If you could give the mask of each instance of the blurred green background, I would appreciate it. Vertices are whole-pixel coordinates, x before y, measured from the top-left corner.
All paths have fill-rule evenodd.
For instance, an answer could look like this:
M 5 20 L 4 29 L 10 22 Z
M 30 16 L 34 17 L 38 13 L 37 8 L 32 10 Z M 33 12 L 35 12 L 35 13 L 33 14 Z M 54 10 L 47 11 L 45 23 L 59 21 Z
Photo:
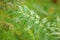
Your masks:
M 60 40 L 60 0 L 0 0 L 0 40 Z

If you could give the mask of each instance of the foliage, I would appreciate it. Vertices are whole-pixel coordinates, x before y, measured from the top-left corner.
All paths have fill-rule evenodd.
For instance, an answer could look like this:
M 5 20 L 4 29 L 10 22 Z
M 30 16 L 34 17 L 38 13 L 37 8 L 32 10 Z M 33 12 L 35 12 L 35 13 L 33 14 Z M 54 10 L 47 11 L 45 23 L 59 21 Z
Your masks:
M 58 0 L 57 4 L 56 4 L 52 2 L 50 1 L 52 0 L 0 0 L 0 40 L 60 40 L 60 13 L 59 15 L 60 11 L 60 4 L 59 6 L 60 2 L 59 4 L 60 1 Z

